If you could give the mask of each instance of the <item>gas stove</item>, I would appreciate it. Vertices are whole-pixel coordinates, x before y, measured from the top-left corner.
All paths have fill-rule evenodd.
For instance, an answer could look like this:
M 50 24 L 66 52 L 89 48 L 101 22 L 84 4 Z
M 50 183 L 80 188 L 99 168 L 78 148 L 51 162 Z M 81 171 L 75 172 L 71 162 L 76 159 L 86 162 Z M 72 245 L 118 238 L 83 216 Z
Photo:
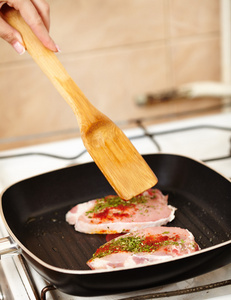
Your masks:
M 211 115 L 154 125 L 151 119 L 143 119 L 133 120 L 133 127 L 124 131 L 141 154 L 147 154 L 159 152 L 184 155 L 204 162 L 210 167 L 230 179 L 231 175 L 231 112 L 225 112 Z M 86 151 L 80 137 L 67 140 L 43 144 L 0 152 L 0 191 L 20 180 L 53 170 L 93 161 Z M 199 299 L 227 300 L 231 298 L 231 265 L 230 264 L 212 272 L 180 282 L 161 286 L 150 289 L 120 294 L 96 297 L 90 297 L 96 300 L 102 299 L 109 300 L 123 299 L 130 300 L 139 300 L 159 298 L 177 299 L 181 300 L 186 299 L 190 300 Z M 0 299 L 34 300 L 41 299 L 67 299 L 72 300 L 91 299 L 87 297 L 80 297 L 67 295 L 57 290 L 42 279 L 26 262 L 20 254 L 3 255 L 0 264 Z M 2 220 L 0 218 L 0 238 L 8 235 Z

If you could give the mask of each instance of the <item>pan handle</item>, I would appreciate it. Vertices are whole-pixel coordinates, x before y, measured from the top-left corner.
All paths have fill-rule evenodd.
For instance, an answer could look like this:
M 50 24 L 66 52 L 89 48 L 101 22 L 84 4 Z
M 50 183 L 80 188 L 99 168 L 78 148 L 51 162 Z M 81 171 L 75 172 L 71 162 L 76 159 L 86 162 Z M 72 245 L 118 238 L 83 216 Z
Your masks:
M 19 249 L 16 243 L 14 243 L 12 239 L 8 236 L 9 237 L 0 238 L 0 260 L 2 256 L 3 255 L 12 253 L 18 253 Z

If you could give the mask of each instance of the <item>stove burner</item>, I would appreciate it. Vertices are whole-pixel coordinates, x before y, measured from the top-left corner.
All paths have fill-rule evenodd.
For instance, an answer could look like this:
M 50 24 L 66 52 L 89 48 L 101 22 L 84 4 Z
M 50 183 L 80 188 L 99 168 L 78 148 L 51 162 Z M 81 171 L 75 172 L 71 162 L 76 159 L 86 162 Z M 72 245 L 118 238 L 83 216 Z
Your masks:
M 154 293 L 143 295 L 121 298 L 121 300 L 145 300 L 161 298 L 165 297 L 169 297 L 178 296 L 200 292 L 230 285 L 231 285 L 231 280 L 226 280 L 224 281 L 218 282 L 196 287 L 183 289 L 165 292 L 158 293 Z M 55 286 L 49 285 L 43 288 L 41 292 L 41 300 L 46 300 L 46 293 L 53 290 L 56 290 Z
M 162 136 L 168 134 L 172 134 L 176 133 L 196 130 L 207 129 L 226 131 L 227 131 L 231 132 L 231 127 L 225 127 L 208 125 L 188 126 L 171 130 L 167 130 L 158 132 L 154 132 L 152 133 L 148 132 L 144 124 L 144 122 L 148 120 L 149 119 L 139 119 L 135 120 L 132 120 L 128 123 L 133 124 L 142 129 L 144 133 L 143 134 L 134 136 L 130 138 L 131 141 L 137 139 L 148 137 L 155 145 L 159 153 L 160 152 L 162 151 L 161 146 L 157 141 L 156 138 L 158 136 Z M 0 156 L 0 160 L 3 159 L 8 159 L 21 157 L 28 156 L 46 156 L 52 158 L 63 160 L 75 160 L 79 158 L 85 154 L 86 150 L 84 148 L 84 150 L 71 157 L 57 155 L 49 153 L 37 152 L 29 152 L 12 155 L 10 155 Z M 216 157 L 208 159 L 202 159 L 203 162 L 207 162 L 225 159 L 231 158 L 231 136 L 230 138 L 230 146 L 229 155 L 220 157 Z
M 203 291 L 225 286 L 231 284 L 231 280 L 227 280 L 225 281 L 219 282 L 201 286 L 190 288 L 173 291 L 165 292 L 150 294 L 143 295 L 139 296 L 123 298 L 120 300 L 144 300 L 155 299 L 164 297 L 179 296 Z

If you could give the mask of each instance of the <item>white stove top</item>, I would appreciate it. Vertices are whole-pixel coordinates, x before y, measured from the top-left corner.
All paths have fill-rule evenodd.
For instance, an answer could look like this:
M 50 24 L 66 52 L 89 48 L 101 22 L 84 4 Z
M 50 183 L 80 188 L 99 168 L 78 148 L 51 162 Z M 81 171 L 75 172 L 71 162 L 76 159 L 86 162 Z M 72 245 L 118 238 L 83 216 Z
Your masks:
M 204 160 L 209 166 L 225 176 L 231 179 L 231 159 L 230 155 L 231 147 L 231 113 L 225 113 L 205 117 L 189 119 L 181 121 L 143 127 L 138 127 L 133 129 L 125 130 L 126 135 L 129 137 L 137 149 L 141 154 L 145 154 L 161 152 L 179 154 L 185 155 L 198 160 Z M 20 180 L 49 171 L 81 163 L 83 163 L 93 160 L 85 150 L 82 142 L 80 138 L 63 141 L 39 145 L 6 151 L 0 152 L 0 191 Z M 58 291 L 47 292 L 46 299 L 60 299 L 79 300 L 98 299 L 110 300 L 123 299 L 140 295 L 158 293 L 193 288 L 200 286 L 223 281 L 231 279 L 231 264 L 222 268 L 204 275 L 184 281 L 151 289 L 141 291 L 122 294 L 87 298 L 85 297 L 75 297 L 64 294 Z M 31 283 L 24 269 L 19 254 L 12 257 L 3 257 L 0 268 L 1 288 L 4 290 L 3 284 L 14 287 L 7 298 L 0 298 L 1 299 L 16 299 L 18 300 L 37 299 L 34 292 L 34 287 Z M 190 294 L 177 296 L 178 300 L 189 299 L 187 300 L 202 299 L 225 300 L 231 299 L 231 285 L 224 286 Z M 36 282 L 36 286 L 40 291 L 46 285 L 43 280 L 36 272 L 32 270 L 32 275 Z M 6 236 L 7 233 L 0 219 L 0 236 Z M 81 155 L 74 159 L 63 159 L 47 156 L 47 154 L 61 156 L 66 158 Z M 171 298 L 168 294 L 168 299 L 176 299 L 173 295 Z M 160 299 L 165 299 L 164 296 Z

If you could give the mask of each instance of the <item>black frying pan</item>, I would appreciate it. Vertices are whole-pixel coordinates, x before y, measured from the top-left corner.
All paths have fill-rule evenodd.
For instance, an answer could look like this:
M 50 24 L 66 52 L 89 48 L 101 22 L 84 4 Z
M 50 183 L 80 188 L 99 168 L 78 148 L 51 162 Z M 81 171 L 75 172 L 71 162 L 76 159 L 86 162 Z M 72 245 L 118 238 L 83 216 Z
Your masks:
M 114 193 L 104 177 L 94 163 L 90 163 L 67 168 L 44 174 L 22 181 L 11 186 L 2 194 L 1 213 L 10 235 L 20 248 L 23 255 L 32 266 L 47 280 L 63 292 L 81 296 L 101 295 L 151 287 L 181 280 L 196 276 L 220 267 L 231 262 L 231 182 L 203 164 L 183 156 L 166 154 L 144 155 L 145 160 L 155 172 L 159 180 L 157 187 L 164 193 L 169 195 L 169 204 L 178 208 L 175 220 L 167 226 L 178 226 L 190 230 L 202 249 L 198 252 L 172 261 L 141 267 L 108 271 L 92 271 L 87 267 L 86 262 L 101 244 L 106 242 L 105 235 L 89 235 L 76 232 L 73 227 L 65 223 L 65 214 L 72 207 L 78 203 Z

